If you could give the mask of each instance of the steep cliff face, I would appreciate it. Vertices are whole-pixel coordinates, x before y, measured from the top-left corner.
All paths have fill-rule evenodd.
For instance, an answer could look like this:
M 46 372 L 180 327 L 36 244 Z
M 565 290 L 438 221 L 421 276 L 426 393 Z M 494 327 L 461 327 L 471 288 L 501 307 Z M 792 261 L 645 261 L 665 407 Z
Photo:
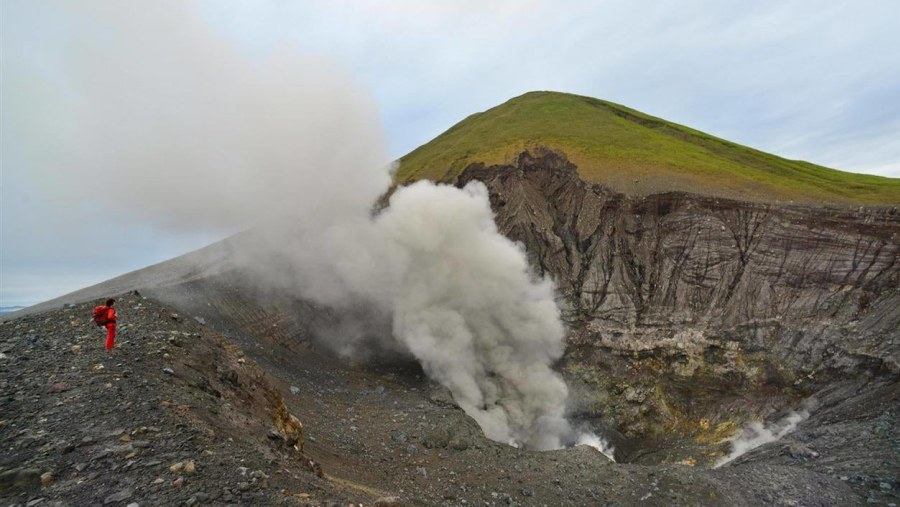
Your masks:
M 900 261 L 900 213 L 897 208 L 784 206 L 726 200 L 679 193 L 626 197 L 599 184 L 585 183 L 563 154 L 540 149 L 536 154 L 522 153 L 514 166 L 470 165 L 456 180 L 460 187 L 475 179 L 487 185 L 499 228 L 509 237 L 524 244 L 535 270 L 554 279 L 563 295 L 566 317 L 573 329 L 566 368 L 573 378 L 585 381 L 586 403 L 633 437 L 656 435 L 680 429 L 710 438 L 733 432 L 745 417 L 759 417 L 798 402 L 831 378 L 848 375 L 900 373 Z

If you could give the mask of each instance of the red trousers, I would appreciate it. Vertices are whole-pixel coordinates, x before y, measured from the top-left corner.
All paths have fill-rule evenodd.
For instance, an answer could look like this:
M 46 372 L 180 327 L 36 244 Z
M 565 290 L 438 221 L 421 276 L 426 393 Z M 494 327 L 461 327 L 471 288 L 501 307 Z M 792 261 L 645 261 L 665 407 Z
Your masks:
M 110 350 L 114 348 L 114 344 L 116 331 L 116 323 L 107 323 L 105 326 L 107 330 L 107 334 L 106 349 Z

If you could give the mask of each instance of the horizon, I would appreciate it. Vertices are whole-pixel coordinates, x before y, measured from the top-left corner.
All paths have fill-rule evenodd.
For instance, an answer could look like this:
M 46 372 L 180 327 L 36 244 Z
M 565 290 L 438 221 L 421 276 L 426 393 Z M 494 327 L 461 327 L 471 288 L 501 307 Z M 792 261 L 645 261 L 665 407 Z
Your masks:
M 134 83 L 110 62 L 127 64 L 135 72 L 172 77 L 169 90 L 176 90 L 203 71 L 213 84 L 220 70 L 212 60 L 225 54 L 236 76 L 275 65 L 289 66 L 276 75 L 321 82 L 309 92 L 314 97 L 344 97 L 326 89 L 332 83 L 364 106 L 374 137 L 382 136 L 385 161 L 396 160 L 469 116 L 531 91 L 555 91 L 599 98 L 791 160 L 802 160 L 844 171 L 900 178 L 900 53 L 890 50 L 893 31 L 890 22 L 900 11 L 893 2 L 868 2 L 867 8 L 832 6 L 812 12 L 803 2 L 744 5 L 701 1 L 689 8 L 574 2 L 562 9 L 549 2 L 438 3 L 428 4 L 364 2 L 350 6 L 313 2 L 273 2 L 249 6 L 236 2 L 164 3 L 108 13 L 95 2 L 43 3 L 3 2 L 2 143 L 2 212 L 0 218 L 0 307 L 29 306 L 205 246 L 248 225 L 210 219 L 188 224 L 129 209 L 147 190 L 138 183 L 116 181 L 119 194 L 110 199 L 77 180 L 103 168 L 78 166 L 78 160 L 108 163 L 110 179 L 129 175 L 121 160 L 81 153 L 83 136 L 106 132 L 107 125 L 81 121 L 80 109 L 103 90 Z M 170 66 L 168 58 L 155 58 L 155 33 L 172 33 L 190 61 L 210 67 Z M 71 47 L 65 41 L 76 34 L 95 52 Z M 188 101 L 171 109 L 176 114 L 199 114 Z M 97 216 L 107 217 L 102 236 L 90 229 Z M 196 122 L 200 139 L 213 119 Z M 222 163 L 201 152 L 189 160 Z M 339 150 L 347 140 L 335 137 L 330 148 Z M 195 184 L 205 186 L 216 182 L 198 176 Z

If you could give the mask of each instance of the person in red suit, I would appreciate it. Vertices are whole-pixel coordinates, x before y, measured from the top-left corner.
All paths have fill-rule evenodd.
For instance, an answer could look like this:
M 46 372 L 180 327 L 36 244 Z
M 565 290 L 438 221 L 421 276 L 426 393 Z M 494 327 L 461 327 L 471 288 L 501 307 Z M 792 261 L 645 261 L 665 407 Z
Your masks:
M 116 324 L 116 312 L 114 308 L 115 300 L 110 298 L 106 302 L 107 311 L 105 327 L 107 332 L 106 350 L 111 350 L 115 347 Z

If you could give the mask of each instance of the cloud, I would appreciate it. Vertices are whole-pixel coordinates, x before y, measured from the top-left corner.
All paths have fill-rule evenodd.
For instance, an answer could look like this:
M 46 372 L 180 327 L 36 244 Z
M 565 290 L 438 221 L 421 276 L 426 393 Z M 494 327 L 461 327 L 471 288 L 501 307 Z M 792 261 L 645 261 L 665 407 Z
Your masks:
M 294 2 L 269 4 L 271 9 L 229 16 L 233 3 L 212 2 L 205 9 L 216 26 L 261 51 L 279 39 L 293 40 L 314 51 L 330 54 L 355 71 L 374 92 L 382 106 L 394 156 L 403 155 L 473 112 L 483 110 L 524 92 L 539 89 L 566 91 L 607 99 L 753 147 L 846 170 L 863 170 L 898 176 L 890 167 L 900 160 L 900 147 L 882 151 L 875 160 L 860 142 L 848 138 L 836 147 L 829 141 L 868 126 L 865 140 L 883 144 L 897 136 L 891 117 L 878 113 L 900 102 L 900 54 L 892 50 L 897 9 L 891 0 L 825 5 L 804 1 L 777 2 L 691 1 L 670 5 L 653 2 L 574 1 L 564 4 L 538 0 L 526 2 Z

